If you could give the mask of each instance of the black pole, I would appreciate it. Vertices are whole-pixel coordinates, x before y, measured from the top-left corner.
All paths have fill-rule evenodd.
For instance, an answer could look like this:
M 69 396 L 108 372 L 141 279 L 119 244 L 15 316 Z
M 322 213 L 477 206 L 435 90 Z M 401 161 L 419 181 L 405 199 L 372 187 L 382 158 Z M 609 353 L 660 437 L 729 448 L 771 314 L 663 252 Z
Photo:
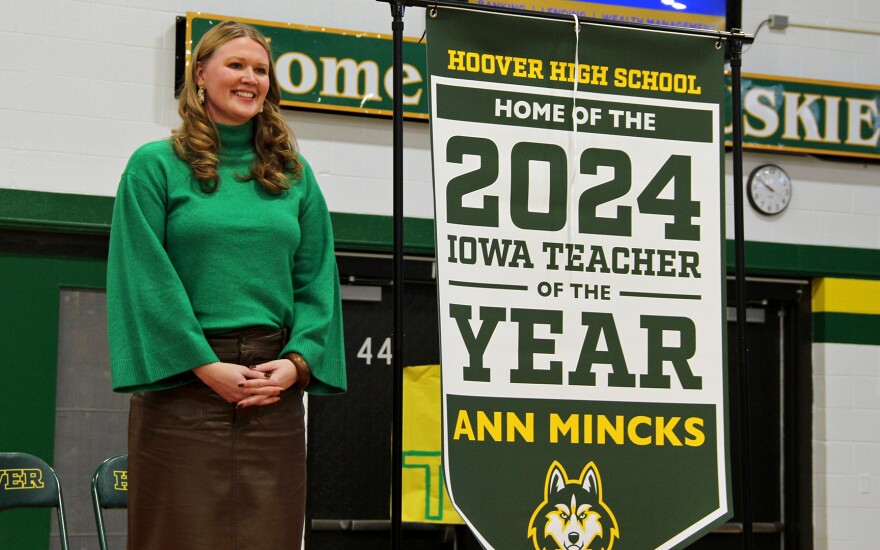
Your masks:
M 742 0 L 726 0 L 726 28 L 729 30 L 736 30 L 742 28 Z
M 402 102 L 403 86 L 402 82 L 404 10 L 404 3 L 393 0 L 390 4 L 392 19 L 393 49 L 393 231 L 393 358 L 392 365 L 393 371 L 392 456 L 391 513 L 392 549 L 402 549 L 401 509 L 402 505 L 402 439 L 403 347 L 403 221 L 403 106 Z
M 749 550 L 754 548 L 752 510 L 751 502 L 752 497 L 750 434 L 749 385 L 746 305 L 744 227 L 743 219 L 744 195 L 742 160 L 742 114 L 741 75 L 743 35 L 739 29 L 732 29 L 730 44 L 730 61 L 732 81 L 732 128 L 733 162 L 735 247 L 736 274 L 735 279 L 736 296 L 737 360 L 739 374 L 740 420 L 740 449 L 742 500 L 743 547 Z

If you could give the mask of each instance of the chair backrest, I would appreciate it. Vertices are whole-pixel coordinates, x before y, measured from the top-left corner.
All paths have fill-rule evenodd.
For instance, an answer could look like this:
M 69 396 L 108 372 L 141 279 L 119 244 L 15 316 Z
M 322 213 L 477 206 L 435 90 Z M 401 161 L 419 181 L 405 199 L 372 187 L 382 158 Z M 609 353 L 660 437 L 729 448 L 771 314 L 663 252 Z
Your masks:
M 15 452 L 0 452 L 0 511 L 15 508 L 56 508 L 62 549 L 67 550 L 69 546 L 66 525 L 61 485 L 53 469 L 45 461 L 33 455 Z
M 127 476 L 127 455 L 117 455 L 106 460 L 96 469 L 92 481 L 92 499 L 101 550 L 108 550 L 103 517 L 103 509 L 120 508 L 127 508 L 127 489 L 128 485 Z

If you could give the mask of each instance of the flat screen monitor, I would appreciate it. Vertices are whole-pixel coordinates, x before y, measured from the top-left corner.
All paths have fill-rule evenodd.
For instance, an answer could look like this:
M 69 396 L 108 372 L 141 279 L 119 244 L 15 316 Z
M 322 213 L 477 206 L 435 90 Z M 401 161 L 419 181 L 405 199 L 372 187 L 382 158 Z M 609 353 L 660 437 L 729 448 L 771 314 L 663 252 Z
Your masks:
M 580 17 L 619 21 L 638 24 L 688 28 L 702 30 L 727 30 L 729 21 L 728 4 L 740 4 L 729 0 L 606 0 L 596 1 L 574 0 L 543 0 L 521 1 L 467 0 L 469 3 L 496 7 L 548 13 L 567 14 L 576 14 Z

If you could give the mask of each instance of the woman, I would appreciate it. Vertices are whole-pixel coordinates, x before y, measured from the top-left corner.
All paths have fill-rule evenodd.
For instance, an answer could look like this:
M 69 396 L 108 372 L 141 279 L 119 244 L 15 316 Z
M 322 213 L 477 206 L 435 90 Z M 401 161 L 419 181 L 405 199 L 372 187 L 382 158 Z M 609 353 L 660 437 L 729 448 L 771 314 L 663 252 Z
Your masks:
M 194 50 L 178 104 L 182 123 L 170 139 L 146 144 L 133 154 L 122 176 L 114 208 L 108 269 L 108 314 L 113 390 L 132 393 L 129 431 L 129 503 L 128 548 L 137 550 L 179 548 L 283 549 L 301 547 L 305 501 L 305 449 L 302 390 L 318 395 L 342 392 L 346 387 L 340 297 L 329 212 L 308 163 L 295 151 L 279 108 L 280 94 L 266 38 L 250 26 L 226 20 L 207 32 Z

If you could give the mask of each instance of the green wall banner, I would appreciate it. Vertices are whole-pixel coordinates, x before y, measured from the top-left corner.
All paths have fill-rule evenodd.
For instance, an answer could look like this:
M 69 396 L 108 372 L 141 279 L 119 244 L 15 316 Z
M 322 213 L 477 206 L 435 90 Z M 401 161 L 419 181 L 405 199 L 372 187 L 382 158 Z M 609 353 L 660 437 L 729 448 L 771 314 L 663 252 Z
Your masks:
M 373 115 L 391 115 L 393 111 L 392 84 L 392 55 L 390 35 L 254 20 L 243 18 L 189 12 L 187 16 L 185 46 L 185 56 L 188 64 L 190 53 L 207 30 L 223 20 L 232 19 L 253 25 L 269 38 L 275 60 L 275 68 L 281 90 L 281 105 L 286 106 Z M 425 57 L 424 46 L 415 39 L 407 39 L 404 44 L 403 87 L 403 105 L 405 118 L 427 119 L 427 99 L 424 92 Z
M 745 74 L 742 81 L 743 113 L 743 141 L 749 149 L 779 150 L 880 159 L 880 87 L 856 86 L 844 83 Z M 730 104 L 732 105 L 729 80 L 725 99 L 726 113 L 725 120 L 731 121 Z M 732 126 L 725 128 L 728 138 L 732 133 Z
M 727 419 L 723 162 L 723 52 L 707 37 L 585 24 L 552 20 L 441 8 L 428 21 L 428 59 L 434 177 L 444 428 L 444 464 L 449 493 L 456 508 L 486 548 L 511 550 L 679 548 L 707 532 L 731 516 Z

